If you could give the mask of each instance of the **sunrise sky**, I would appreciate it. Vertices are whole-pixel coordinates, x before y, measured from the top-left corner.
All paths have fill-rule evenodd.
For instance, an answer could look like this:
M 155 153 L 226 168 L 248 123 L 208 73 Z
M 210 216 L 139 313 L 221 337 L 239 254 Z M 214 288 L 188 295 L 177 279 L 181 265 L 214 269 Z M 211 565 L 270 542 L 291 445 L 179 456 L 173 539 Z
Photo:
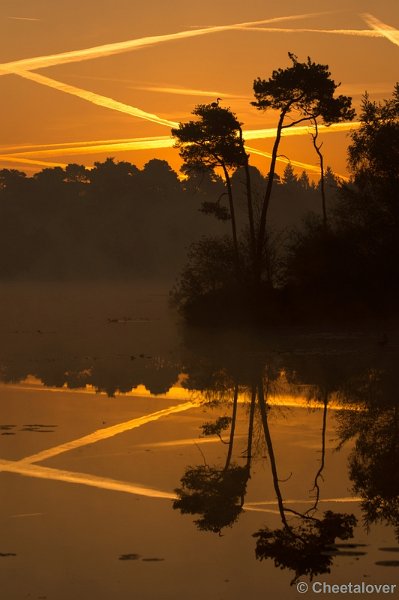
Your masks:
M 195 104 L 211 102 L 221 96 L 221 106 L 230 106 L 242 122 L 252 164 L 267 172 L 277 115 L 261 113 L 251 106 L 253 81 L 256 77 L 269 78 L 273 69 L 289 66 L 288 51 L 294 52 L 302 62 L 309 56 L 315 61 L 329 65 L 333 78 L 342 84 L 339 93 L 351 95 L 357 109 L 365 89 L 374 100 L 389 97 L 398 78 L 399 42 L 399 13 L 396 0 L 353 0 L 286 2 L 278 3 L 267 0 L 205 0 L 201 2 L 152 0 L 145 2 L 134 0 L 73 0 L 55 2 L 48 0 L 0 0 L 0 62 L 1 110 L 0 168 L 16 168 L 31 173 L 45 167 L 75 162 L 89 166 L 110 156 L 142 166 L 152 158 L 166 159 L 177 170 L 180 164 L 177 150 L 173 149 L 169 130 L 180 121 L 187 121 Z M 307 128 L 302 127 L 284 140 L 280 151 L 298 168 L 317 171 L 316 159 Z M 325 160 L 339 174 L 346 175 L 346 148 L 350 126 L 344 124 L 323 133 Z M 278 169 L 284 169 L 284 157 Z

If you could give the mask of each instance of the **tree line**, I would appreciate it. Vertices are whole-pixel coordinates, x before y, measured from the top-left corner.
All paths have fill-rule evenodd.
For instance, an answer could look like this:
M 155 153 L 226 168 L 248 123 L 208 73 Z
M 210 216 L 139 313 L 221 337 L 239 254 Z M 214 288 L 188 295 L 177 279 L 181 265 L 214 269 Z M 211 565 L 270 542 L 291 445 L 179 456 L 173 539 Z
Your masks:
M 145 278 L 162 278 L 172 281 L 184 264 L 189 245 L 203 236 L 218 237 L 229 234 L 229 213 L 221 201 L 219 208 L 221 219 L 216 220 L 208 216 L 214 205 L 214 199 L 224 195 L 224 184 L 219 174 L 191 172 L 181 179 L 165 160 L 152 159 L 141 169 L 128 162 L 109 158 L 102 162 L 96 162 L 91 170 L 80 164 L 70 164 L 65 167 L 46 168 L 29 178 L 23 171 L 4 169 L 0 171 L 0 279 L 73 279 L 118 278 L 126 279 Z M 288 164 L 276 187 L 279 200 L 272 215 L 276 229 L 282 230 L 300 222 L 301 217 L 308 211 L 317 208 L 317 186 L 311 183 L 306 173 L 296 177 Z M 244 219 L 241 174 L 238 170 L 232 178 L 232 185 L 237 203 L 237 219 L 240 224 Z M 253 180 L 260 190 L 266 180 L 256 168 L 250 167 Z M 329 194 L 333 198 L 337 183 L 331 172 L 329 178 Z M 292 203 L 292 191 L 297 197 Z

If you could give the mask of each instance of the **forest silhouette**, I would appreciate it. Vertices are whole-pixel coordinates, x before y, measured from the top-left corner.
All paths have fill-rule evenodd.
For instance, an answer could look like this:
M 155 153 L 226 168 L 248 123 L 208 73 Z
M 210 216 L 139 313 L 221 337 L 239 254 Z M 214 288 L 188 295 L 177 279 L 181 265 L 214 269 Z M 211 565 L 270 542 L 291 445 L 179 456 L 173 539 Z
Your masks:
M 228 234 L 228 222 L 210 218 L 206 213 L 210 204 L 224 192 L 223 183 L 220 177 L 194 172 L 182 181 L 165 160 L 152 159 L 140 170 L 132 164 L 109 158 L 90 169 L 73 163 L 65 167 L 46 168 L 31 177 L 20 171 L 4 169 L 0 171 L 0 223 L 1 239 L 0 279 L 5 280 L 45 280 L 114 279 L 161 278 L 172 282 L 185 262 L 189 245 L 205 236 L 218 237 Z M 282 231 L 299 224 L 306 213 L 318 209 L 318 191 L 305 173 L 297 178 L 288 164 L 285 173 L 276 186 L 276 201 L 272 215 L 275 231 Z M 241 173 L 237 172 L 232 182 L 239 207 L 243 202 Z M 327 177 L 328 197 L 332 202 L 337 188 L 337 181 L 330 171 Z M 266 180 L 255 167 L 251 167 L 251 175 L 259 190 Z M 242 220 L 242 211 L 238 208 L 238 218 Z
M 20 171 L 4 169 L 0 172 L 0 279 L 112 279 L 131 280 L 140 279 L 177 280 L 171 296 L 187 320 L 206 324 L 248 322 L 289 323 L 296 320 L 347 319 L 395 313 L 399 294 L 399 83 L 395 86 L 392 97 L 377 104 L 365 94 L 360 114 L 360 127 L 352 132 L 348 152 L 349 182 L 340 181 L 325 164 L 318 126 L 350 121 L 356 116 L 349 97 L 335 94 L 339 86 L 332 78 L 327 65 L 316 64 L 309 57 L 305 63 L 289 52 L 290 66 L 274 70 L 270 78 L 254 80 L 255 109 L 264 112 L 272 109 L 278 118 L 269 168 L 266 177 L 250 164 L 241 123 L 231 109 L 222 106 L 221 99 L 194 107 L 193 119 L 171 130 L 183 162 L 180 178 L 164 160 L 152 159 L 140 170 L 134 165 L 109 158 L 90 169 L 78 164 L 44 169 L 30 178 Z M 320 169 L 319 183 L 311 183 L 307 172 L 296 175 L 289 160 L 281 178 L 275 173 L 283 131 L 299 124 L 310 126 L 310 138 Z

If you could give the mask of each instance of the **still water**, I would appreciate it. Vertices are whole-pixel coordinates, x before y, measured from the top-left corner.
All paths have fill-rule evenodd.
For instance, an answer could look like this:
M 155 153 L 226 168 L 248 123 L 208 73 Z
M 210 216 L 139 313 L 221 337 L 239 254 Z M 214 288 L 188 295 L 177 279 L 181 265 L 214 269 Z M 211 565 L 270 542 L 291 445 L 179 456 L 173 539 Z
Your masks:
M 60 600 L 191 599 L 298 598 L 297 584 L 399 584 L 399 523 L 398 470 L 399 456 L 397 388 L 398 336 L 390 330 L 338 331 L 223 332 L 186 329 L 169 307 L 166 286 L 138 285 L 13 284 L 2 287 L 0 323 L 0 505 L 1 509 L 0 574 L 1 600 L 37 599 Z

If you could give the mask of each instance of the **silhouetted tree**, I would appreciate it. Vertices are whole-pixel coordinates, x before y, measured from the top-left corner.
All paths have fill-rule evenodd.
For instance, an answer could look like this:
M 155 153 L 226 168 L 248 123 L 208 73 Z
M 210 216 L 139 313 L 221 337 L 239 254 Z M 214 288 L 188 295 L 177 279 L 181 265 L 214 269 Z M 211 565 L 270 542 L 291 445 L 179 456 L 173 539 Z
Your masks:
M 308 57 L 307 62 L 303 63 L 298 62 L 297 58 L 293 53 L 289 53 L 289 57 L 292 62 L 290 67 L 273 71 L 272 75 L 268 80 L 256 79 L 254 83 L 254 92 L 256 100 L 252 104 L 260 110 L 274 109 L 279 111 L 279 118 L 275 141 L 273 147 L 268 180 L 262 208 L 258 237 L 257 254 L 260 263 L 266 232 L 267 215 L 272 191 L 275 168 L 281 137 L 284 129 L 289 128 L 306 121 L 315 123 L 319 120 L 326 124 L 354 118 L 354 112 L 351 108 L 351 98 L 344 96 L 333 97 L 338 86 L 330 77 L 328 66 L 315 63 Z
M 207 170 L 214 172 L 218 167 L 222 170 L 225 182 L 231 223 L 236 273 L 240 278 L 240 263 L 236 215 L 231 184 L 231 173 L 242 165 L 247 173 L 247 188 L 248 216 L 251 235 L 251 242 L 254 249 L 255 239 L 251 190 L 249 178 L 248 156 L 245 152 L 241 126 L 235 114 L 229 108 L 223 108 L 217 103 L 198 105 L 192 113 L 199 119 L 180 124 L 178 128 L 172 129 L 172 134 L 176 139 L 176 145 L 185 164 L 185 170 Z M 219 218 L 225 219 L 227 215 L 220 205 L 221 195 L 217 202 L 208 202 L 205 206 L 206 212 L 212 212 Z
M 298 183 L 298 179 L 294 172 L 291 162 L 288 162 L 284 170 L 283 175 L 281 179 L 281 183 L 288 186 L 294 187 Z

